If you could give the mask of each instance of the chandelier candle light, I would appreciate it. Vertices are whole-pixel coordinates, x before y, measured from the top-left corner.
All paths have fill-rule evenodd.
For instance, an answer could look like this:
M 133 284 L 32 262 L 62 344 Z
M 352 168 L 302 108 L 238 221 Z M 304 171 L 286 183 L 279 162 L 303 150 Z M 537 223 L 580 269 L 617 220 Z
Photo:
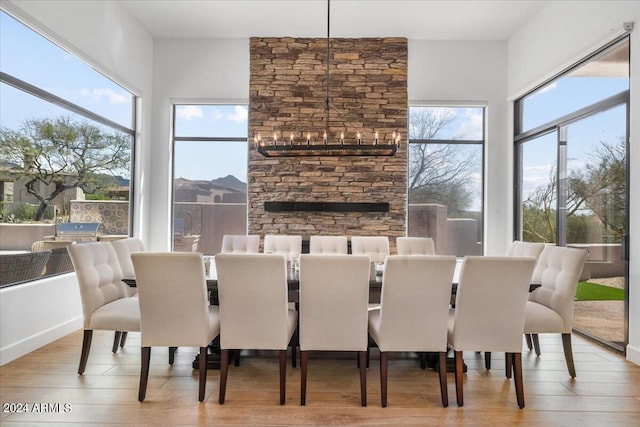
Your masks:
M 290 132 L 288 143 L 283 132 L 280 136 L 280 141 L 275 131 L 271 140 L 263 140 L 258 132 L 254 137 L 254 145 L 256 150 L 264 156 L 269 157 L 308 156 L 393 156 L 396 152 L 400 145 L 401 136 L 399 132 L 394 131 L 390 140 L 381 141 L 377 130 L 372 142 L 364 142 L 359 131 L 355 132 L 353 142 L 345 142 L 345 133 L 341 131 L 338 144 L 328 142 L 331 103 L 329 99 L 330 65 L 330 0 L 327 0 L 327 27 L 326 50 L 326 96 L 325 100 L 326 110 L 325 128 L 321 143 L 313 141 L 309 131 L 306 136 L 306 140 L 302 139 L 296 140 L 296 132 Z

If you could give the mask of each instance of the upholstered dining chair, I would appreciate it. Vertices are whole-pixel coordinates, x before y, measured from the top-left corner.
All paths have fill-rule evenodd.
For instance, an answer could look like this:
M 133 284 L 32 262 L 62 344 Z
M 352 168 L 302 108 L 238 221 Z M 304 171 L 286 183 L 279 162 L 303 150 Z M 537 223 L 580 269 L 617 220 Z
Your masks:
M 387 255 L 391 254 L 390 253 L 388 236 L 351 236 L 351 247 L 353 255 L 370 255 L 370 261 L 374 263 L 383 263 Z
M 381 294 L 381 304 L 379 309 L 368 310 L 369 333 L 377 345 L 380 351 L 381 405 L 387 407 L 388 353 L 405 351 L 426 352 L 439 352 L 439 374 L 442 405 L 448 407 L 446 370 L 447 330 L 452 281 L 456 265 L 456 256 L 392 255 L 386 257 Z
M 114 341 L 112 350 L 115 354 L 121 341 L 121 332 L 140 331 L 140 312 L 137 298 L 129 297 L 127 286 L 122 280 L 122 275 L 116 253 L 109 242 L 91 242 L 71 245 L 67 248 L 71 257 L 79 286 L 83 312 L 83 319 L 84 336 L 78 374 L 84 373 L 89 354 L 94 330 L 110 330 L 115 331 Z
M 398 255 L 435 255 L 435 248 L 433 239 L 424 237 L 398 237 L 396 239 L 397 251 Z
M 529 256 L 534 257 L 537 261 L 546 244 L 539 242 L 530 242 L 514 240 L 510 245 L 507 251 L 507 256 Z M 485 367 L 487 370 L 491 369 L 491 352 L 485 352 Z M 530 334 L 525 334 L 526 343 L 530 351 L 532 348 L 532 338 Z M 509 363 L 510 359 L 506 357 L 506 373 L 507 377 L 510 377 Z
M 123 278 L 135 278 L 135 273 L 131 257 L 131 253 L 145 251 L 145 246 L 141 239 L 136 237 L 115 240 L 110 242 L 115 251 L 119 261 Z M 136 288 L 129 287 L 128 290 L 129 296 L 134 296 L 138 293 Z
M 259 253 L 260 236 L 258 235 L 224 235 L 222 240 L 221 253 Z
M 141 363 L 139 393 L 138 401 L 145 400 L 150 365 L 151 347 L 160 346 L 169 347 L 169 363 L 173 364 L 173 355 L 177 347 L 199 347 L 199 402 L 204 401 L 206 385 L 207 359 L 207 346 L 219 334 L 220 326 L 218 307 L 209 305 L 203 259 L 200 253 L 165 252 L 135 252 L 131 256 L 134 267 L 139 296 L 141 335 Z
M 286 235 L 266 234 L 264 240 L 264 245 L 263 252 L 266 254 L 282 254 L 286 256 L 287 261 L 297 259 L 299 258 L 302 251 L 302 236 L 298 235 Z
M 576 375 L 571 345 L 571 339 L 574 303 L 579 279 L 586 260 L 586 250 L 554 246 L 546 246 L 541 253 L 532 276 L 532 282 L 541 284 L 541 286 L 530 293 L 525 312 L 524 334 L 531 334 L 536 355 L 540 356 L 538 333 L 561 333 L 564 354 L 569 374 L 573 379 Z M 509 365 L 507 367 L 507 376 L 510 372 Z
M 362 406 L 366 406 L 366 359 L 368 339 L 367 329 L 368 321 L 369 278 L 370 258 L 366 255 L 334 255 L 302 254 L 300 261 L 300 315 L 299 338 L 301 354 L 301 405 L 306 405 L 306 394 L 308 358 L 308 351 L 351 351 L 358 352 L 360 370 L 361 402 Z
M 310 239 L 309 253 L 314 254 L 348 254 L 348 245 L 347 236 L 324 236 L 312 235 Z
M 286 257 L 282 254 L 217 254 L 215 259 L 218 281 L 218 290 L 221 328 L 220 339 L 221 356 L 219 402 L 223 404 L 225 399 L 230 349 L 279 350 L 280 385 L 280 404 L 285 404 L 286 370 L 286 351 L 297 325 L 297 312 L 288 307 L 288 291 Z M 295 345 L 292 343 L 292 359 L 295 359 Z
M 494 351 L 505 352 L 512 361 L 514 368 L 514 380 L 518 406 L 524 408 L 524 393 L 521 354 L 525 312 L 531 276 L 537 261 L 532 257 L 510 257 L 466 256 L 463 262 L 457 287 L 455 309 L 451 310 L 449 323 L 448 338 L 449 345 L 454 349 L 456 393 L 458 406 L 463 406 L 463 368 L 462 351 Z

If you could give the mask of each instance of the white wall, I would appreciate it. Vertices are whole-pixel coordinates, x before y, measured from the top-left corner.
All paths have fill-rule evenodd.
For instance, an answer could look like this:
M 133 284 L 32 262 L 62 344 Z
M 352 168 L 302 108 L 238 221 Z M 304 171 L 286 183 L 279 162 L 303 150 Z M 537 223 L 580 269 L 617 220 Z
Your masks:
M 194 103 L 212 101 L 219 102 L 248 103 L 249 93 L 249 39 L 210 40 L 204 39 L 188 39 L 186 40 L 157 40 L 155 44 L 154 62 L 152 142 L 153 146 L 150 177 L 152 184 L 149 210 L 154 213 L 150 218 L 150 229 L 154 230 L 149 243 L 150 248 L 156 250 L 169 250 L 171 246 L 171 210 L 172 150 L 171 145 L 172 123 L 172 102 L 187 102 Z
M 630 289 L 629 344 L 627 348 L 627 359 L 640 365 L 640 150 L 634 149 L 640 139 L 640 121 L 634 119 L 640 115 L 640 2 L 621 1 L 580 2 L 563 1 L 551 2 L 525 25 L 509 42 L 509 59 L 508 63 L 509 91 L 510 98 L 514 99 L 570 65 L 621 33 L 623 22 L 635 22 L 636 29 L 631 33 L 631 114 L 630 133 L 631 149 L 629 155 L 631 164 L 630 171 L 630 264 Z
M 117 82 L 141 97 L 141 103 L 151 105 L 151 95 L 153 44 L 151 37 L 131 18 L 117 2 L 107 1 L 70 1 L 60 2 L 15 0 L 1 2 L 3 9 L 84 60 Z M 74 274 L 66 274 L 14 287 L 0 289 L 0 364 L 4 364 L 43 345 L 82 327 L 82 312 L 78 288 Z M 142 172 L 143 165 L 148 168 L 150 155 L 149 132 L 151 115 L 145 112 L 138 119 L 138 149 L 136 155 L 136 180 L 140 186 L 133 202 L 142 207 L 142 200 L 148 199 L 148 180 Z M 146 240 L 148 233 L 148 209 L 137 210 L 133 223 L 136 234 Z
M 486 220 L 484 230 L 486 255 L 506 254 L 508 244 L 512 239 L 512 173 L 513 146 L 508 134 L 508 125 L 511 117 L 508 113 L 507 92 L 507 42 L 437 41 L 425 41 L 409 40 L 409 80 L 408 89 L 410 102 L 441 102 L 445 103 L 468 102 L 487 106 L 487 140 L 485 150 L 485 214 Z

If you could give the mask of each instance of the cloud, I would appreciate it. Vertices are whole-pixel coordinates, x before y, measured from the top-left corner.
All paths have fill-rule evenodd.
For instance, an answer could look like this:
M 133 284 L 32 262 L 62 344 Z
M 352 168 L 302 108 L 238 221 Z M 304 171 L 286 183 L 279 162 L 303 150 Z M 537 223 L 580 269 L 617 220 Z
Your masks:
M 483 140 L 483 124 L 484 116 L 482 110 L 478 109 L 465 109 L 464 118 L 456 134 L 457 137 L 461 137 L 470 140 Z
M 248 118 L 248 111 L 247 107 L 241 106 L 235 106 L 233 112 L 225 114 L 222 110 L 216 109 L 212 112 L 210 117 L 215 121 L 222 120 L 227 120 L 239 123 L 246 122 Z
M 194 105 L 187 105 L 189 106 L 180 107 L 176 109 L 176 116 L 182 119 L 189 120 L 203 117 L 203 112 L 201 107 Z
M 90 89 L 86 88 L 82 88 L 80 91 L 81 96 L 90 98 L 95 101 L 99 101 L 106 97 L 108 101 L 112 104 L 125 104 L 131 102 L 131 95 L 126 92 L 117 93 L 113 89 L 109 88 L 96 88 Z

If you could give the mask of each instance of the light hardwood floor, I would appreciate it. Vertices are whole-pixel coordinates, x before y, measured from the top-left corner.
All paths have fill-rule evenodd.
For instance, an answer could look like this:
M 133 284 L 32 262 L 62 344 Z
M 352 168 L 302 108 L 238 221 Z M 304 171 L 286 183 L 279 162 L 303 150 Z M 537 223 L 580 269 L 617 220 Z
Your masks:
M 287 367 L 287 400 L 284 406 L 278 405 L 278 379 L 277 356 L 268 352 L 243 355 L 240 367 L 230 367 L 225 405 L 217 404 L 219 371 L 209 371 L 206 400 L 199 404 L 197 372 L 190 367 L 197 349 L 179 348 L 174 366 L 167 365 L 167 349 L 153 349 L 147 396 L 144 403 L 137 402 L 140 360 L 139 334 L 130 333 L 126 347 L 114 355 L 110 352 L 113 333 L 95 332 L 86 372 L 82 377 L 76 374 L 83 332 L 78 331 L 0 368 L 0 400 L 5 410 L 8 403 L 32 403 L 61 404 L 50 412 L 0 413 L 0 424 L 25 426 L 46 424 L 75 425 L 438 425 L 500 426 L 507 425 L 564 426 L 621 426 L 640 425 L 640 367 L 627 362 L 620 356 L 574 335 L 574 349 L 577 377 L 574 381 L 567 374 L 559 335 L 541 336 L 542 356 L 538 358 L 524 347 L 523 358 L 526 408 L 518 410 L 513 383 L 504 377 L 504 355 L 493 354 L 493 370 L 485 371 L 482 353 L 464 353 L 468 369 L 464 386 L 465 407 L 456 406 L 453 374 L 448 375 L 450 405 L 446 409 L 441 406 L 437 373 L 431 370 L 420 370 L 418 360 L 408 353 L 390 358 L 388 407 L 381 408 L 377 353 L 374 349 L 367 378 L 368 407 L 360 407 L 359 378 L 354 355 L 322 354 L 310 357 L 306 407 L 300 407 L 300 368 Z

